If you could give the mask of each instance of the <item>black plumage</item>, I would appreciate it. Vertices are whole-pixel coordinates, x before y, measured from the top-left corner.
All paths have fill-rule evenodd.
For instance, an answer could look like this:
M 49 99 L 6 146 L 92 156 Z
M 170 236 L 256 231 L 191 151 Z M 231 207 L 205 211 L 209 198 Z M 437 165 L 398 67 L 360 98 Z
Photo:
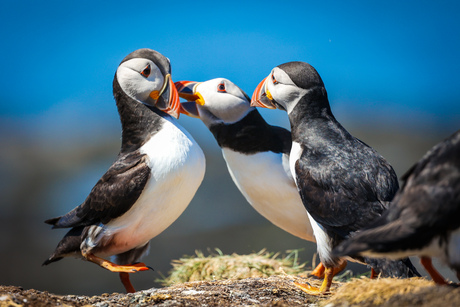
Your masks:
M 344 238 L 351 232 L 366 226 L 369 222 L 382 214 L 386 207 L 386 203 L 390 201 L 398 189 L 397 177 L 393 169 L 384 158 L 371 148 L 348 133 L 333 117 L 331 113 L 327 113 L 318 118 L 302 121 L 298 126 L 294 120 L 293 141 L 301 143 L 302 153 L 295 165 L 296 175 L 300 193 L 308 212 L 312 215 L 315 220 L 328 230 Z M 304 111 L 296 108 L 293 112 L 300 112 Z
M 211 125 L 209 129 L 213 134 L 220 147 L 225 147 L 244 154 L 252 154 L 260 152 L 270 151 L 276 153 L 280 153 L 289 154 L 292 142 L 291 137 L 291 133 L 287 130 L 283 128 L 269 125 L 262 117 L 258 111 L 254 109 L 238 122 L 229 124 L 227 123 L 220 123 Z
M 367 226 L 384 212 L 398 189 L 397 177 L 391 165 L 371 147 L 351 135 L 336 119 L 332 113 L 324 84 L 316 70 L 309 63 L 299 62 L 291 62 L 277 66 L 266 79 L 260 83 L 253 96 L 253 105 L 286 110 L 290 120 L 293 145 L 290 158 L 291 170 L 295 176 L 297 186 L 303 202 L 308 212 L 319 227 L 314 231 L 318 244 L 318 250 L 321 260 L 327 268 L 339 266 L 342 260 L 331 254 L 331 249 L 336 246 L 354 232 Z M 356 258 L 365 261 L 378 271 L 387 276 L 412 276 L 418 274 L 408 260 L 389 263 L 385 260 Z M 329 286 L 323 285 L 321 290 L 327 290 Z M 326 235 L 322 240 L 318 238 Z
M 351 255 L 370 254 L 398 258 L 403 256 L 414 255 L 433 257 L 438 257 L 456 271 L 460 273 L 460 263 L 457 259 L 460 255 L 460 247 L 453 241 L 454 233 L 460 229 L 460 156 L 460 130 L 434 147 L 403 176 L 404 184 L 396 195 L 390 208 L 381 217 L 368 227 L 337 247 L 334 252 L 338 255 Z
M 326 92 L 323 86 L 310 87 L 310 92 L 303 96 L 289 115 L 291 125 L 293 142 L 299 143 L 301 148 L 301 156 L 295 163 L 296 182 L 303 202 L 308 212 L 324 229 L 333 241 L 332 246 L 336 245 L 343 240 L 351 233 L 365 227 L 383 213 L 399 188 L 397 177 L 391 165 L 379 154 L 372 148 L 353 136 L 336 120 L 331 111 Z M 328 265 L 336 266 L 340 263 L 340 259 L 330 256 Z
M 296 236 L 309 241 L 314 241 L 313 231 L 309 222 L 307 214 L 296 188 L 294 180 L 289 169 L 289 154 L 291 149 L 292 141 L 290 132 L 283 128 L 270 125 L 265 121 L 257 109 L 250 106 L 250 99 L 239 87 L 229 80 L 222 78 L 216 78 L 205 82 L 181 81 L 176 83 L 180 96 L 189 102 L 185 102 L 188 115 L 200 119 L 209 129 L 222 149 L 222 153 L 233 181 L 254 209 L 275 225 Z
M 45 221 L 47 223 L 53 225 L 53 228 L 63 228 L 83 226 L 87 226 L 100 223 L 104 224 L 128 211 L 138 198 L 143 190 L 147 181 L 150 176 L 150 169 L 146 163 L 147 156 L 136 151 L 126 154 L 121 154 L 114 163 L 95 185 L 86 199 L 82 204 L 63 216 Z
M 120 152 L 112 165 L 95 185 L 83 203 L 68 213 L 62 216 L 46 220 L 45 223 L 53 225 L 53 228 L 64 228 L 75 227 L 64 238 L 55 251 L 44 263 L 44 265 L 62 258 L 62 255 L 66 255 L 80 249 L 85 229 L 79 226 L 87 226 L 105 224 L 127 212 L 140 196 L 150 176 L 150 169 L 146 163 L 147 156 L 139 152 L 140 147 L 152 136 L 161 130 L 166 114 L 153 107 L 135 101 L 123 92 L 115 75 L 113 83 L 113 92 L 122 125 L 122 142 Z M 152 50 L 136 51 L 126 57 L 121 63 L 133 58 L 149 55 L 149 51 L 153 51 L 149 58 L 163 65 L 167 62 L 157 60 L 160 54 Z M 77 240 L 77 233 L 80 233 L 80 240 Z M 70 236 L 74 239 L 69 240 Z M 169 67 L 166 72 L 170 71 Z
M 170 76 L 171 70 L 169 60 L 158 52 L 150 49 L 139 49 L 130 54 L 121 61 L 113 80 L 113 93 L 120 117 L 122 129 L 122 141 L 121 148 L 116 160 L 95 185 L 83 203 L 65 215 L 44 221 L 56 228 L 72 228 L 59 243 L 54 252 L 43 264 L 48 264 L 68 256 L 73 256 L 83 258 L 113 272 L 118 272 L 127 292 L 135 292 L 127 274 L 150 269 L 138 261 L 148 250 L 150 240 L 166 228 L 181 214 L 192 198 L 204 175 L 204 156 L 201 149 L 192 138 L 170 115 L 178 117 L 180 110 L 179 97 Z M 113 262 L 104 259 L 103 257 L 112 257 Z M 180 188 L 174 190 L 174 183 Z
M 85 226 L 72 227 L 58 244 L 54 252 L 48 259 L 43 262 L 43 265 L 47 265 L 53 262 L 61 260 L 63 257 L 68 256 L 81 257 L 80 247 L 82 240 L 81 236 L 85 227 Z M 49 220 L 48 219 L 47 223 L 53 224 L 53 221 Z

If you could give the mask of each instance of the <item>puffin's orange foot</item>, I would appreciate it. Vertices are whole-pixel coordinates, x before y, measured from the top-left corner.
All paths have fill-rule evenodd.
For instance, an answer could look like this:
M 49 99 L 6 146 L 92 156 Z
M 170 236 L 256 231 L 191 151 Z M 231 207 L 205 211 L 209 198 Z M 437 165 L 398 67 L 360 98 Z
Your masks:
M 339 273 L 343 271 L 346 267 L 347 265 L 347 261 L 345 260 L 344 259 L 338 267 L 334 267 L 333 270 L 333 276 L 335 276 Z
M 372 268 L 371 267 L 371 272 L 370 279 L 375 279 L 377 278 L 379 274 Z
M 323 279 L 325 275 L 324 272 L 325 272 L 325 268 L 323 264 L 321 263 L 307 276 L 321 279 Z M 333 276 L 335 276 L 339 273 L 344 270 L 347 265 L 347 261 L 345 260 L 343 260 L 341 264 L 337 267 L 334 267 L 333 270 Z
M 333 275 L 333 268 L 331 267 L 327 268 L 326 266 L 325 271 L 325 273 L 324 271 L 325 277 L 320 288 L 317 288 L 310 285 L 295 283 L 295 285 L 303 291 L 310 295 L 326 295 L 330 293 L 329 291 L 331 287 L 332 283 Z
M 113 272 L 126 273 L 134 273 L 136 272 L 149 270 L 149 266 L 148 268 L 144 263 L 139 263 L 128 265 L 118 265 L 114 263 L 104 259 L 96 256 L 92 254 L 83 254 L 83 255 L 87 260 L 97 264 L 102 267 L 108 270 Z
M 320 288 L 315 287 L 309 284 L 305 284 L 294 282 L 295 286 L 302 290 L 304 292 L 310 295 L 316 296 L 323 295 L 327 295 L 331 293 L 328 291 L 322 292 Z
M 118 265 L 113 263 L 109 261 L 105 261 L 100 265 L 103 267 L 113 272 L 126 273 L 133 273 L 141 271 L 146 271 L 150 269 L 151 268 L 147 267 L 144 263 L 139 263 L 128 265 Z
M 307 276 L 312 277 L 314 277 L 319 279 L 323 279 L 324 277 L 324 272 L 325 268 L 323 264 L 321 263 L 316 266 L 316 268 Z

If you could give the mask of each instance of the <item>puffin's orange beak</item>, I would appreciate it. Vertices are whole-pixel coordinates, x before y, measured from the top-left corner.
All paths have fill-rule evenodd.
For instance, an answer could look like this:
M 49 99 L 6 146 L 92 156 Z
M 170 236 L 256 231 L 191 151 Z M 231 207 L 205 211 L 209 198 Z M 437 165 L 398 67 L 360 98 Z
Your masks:
M 251 102 L 251 106 L 256 107 L 261 107 L 271 109 L 276 109 L 276 106 L 271 102 L 272 98 L 270 93 L 266 87 L 266 85 L 268 77 L 265 77 L 259 84 L 256 88 L 252 96 Z
M 170 108 L 166 110 L 165 111 L 176 118 L 179 118 L 181 106 L 179 96 L 177 90 L 174 85 L 174 83 L 170 77 L 169 81 L 170 93 Z
M 174 83 L 175 86 L 178 92 L 179 97 L 188 100 L 185 102 L 181 102 L 181 113 L 191 117 L 199 118 L 199 112 L 197 108 L 197 104 L 200 105 L 204 105 L 204 100 L 202 96 L 196 91 L 196 86 L 202 82 L 186 81 L 179 81 Z
M 169 73 L 165 78 L 164 84 L 160 91 L 154 91 L 150 93 L 150 97 L 155 101 L 155 106 L 159 109 L 163 111 L 176 118 L 179 118 L 181 106 L 178 93 Z

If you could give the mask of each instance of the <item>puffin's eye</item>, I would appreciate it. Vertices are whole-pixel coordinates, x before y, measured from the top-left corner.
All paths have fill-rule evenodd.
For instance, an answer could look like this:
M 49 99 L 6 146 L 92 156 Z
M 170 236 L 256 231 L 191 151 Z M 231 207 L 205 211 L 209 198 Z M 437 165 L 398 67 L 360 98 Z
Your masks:
M 150 64 L 148 64 L 141 73 L 141 75 L 145 76 L 143 77 L 148 77 L 150 75 L 151 71 L 151 69 Z
M 225 84 L 223 82 L 221 83 L 217 86 L 217 91 L 220 92 L 226 92 Z
M 272 75 L 272 80 L 273 84 L 278 84 L 279 83 L 276 79 L 273 73 Z

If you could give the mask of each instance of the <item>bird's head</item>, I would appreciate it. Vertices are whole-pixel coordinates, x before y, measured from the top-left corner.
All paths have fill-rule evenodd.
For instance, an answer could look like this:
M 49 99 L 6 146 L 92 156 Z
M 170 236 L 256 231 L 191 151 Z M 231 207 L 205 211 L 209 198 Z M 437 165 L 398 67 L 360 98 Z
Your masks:
M 182 112 L 190 116 L 200 118 L 208 127 L 214 124 L 223 123 L 228 124 L 236 122 L 241 119 L 253 109 L 250 105 L 250 100 L 248 95 L 232 82 L 224 78 L 217 78 L 203 82 L 181 81 L 175 83 L 180 97 L 188 101 L 182 103 Z
M 261 107 L 272 109 L 276 108 L 287 111 L 289 114 L 303 97 L 313 89 L 320 88 L 325 91 L 323 81 L 317 72 L 310 64 L 303 62 L 289 62 L 273 68 L 269 75 L 260 82 L 253 94 L 251 104 L 252 106 Z
M 180 103 L 178 94 L 171 77 L 171 68 L 169 59 L 154 50 L 148 49 L 140 49 L 133 52 L 124 58 L 118 68 L 115 77 L 124 93 L 134 100 L 149 106 L 158 108 L 158 109 L 178 118 L 180 113 Z

